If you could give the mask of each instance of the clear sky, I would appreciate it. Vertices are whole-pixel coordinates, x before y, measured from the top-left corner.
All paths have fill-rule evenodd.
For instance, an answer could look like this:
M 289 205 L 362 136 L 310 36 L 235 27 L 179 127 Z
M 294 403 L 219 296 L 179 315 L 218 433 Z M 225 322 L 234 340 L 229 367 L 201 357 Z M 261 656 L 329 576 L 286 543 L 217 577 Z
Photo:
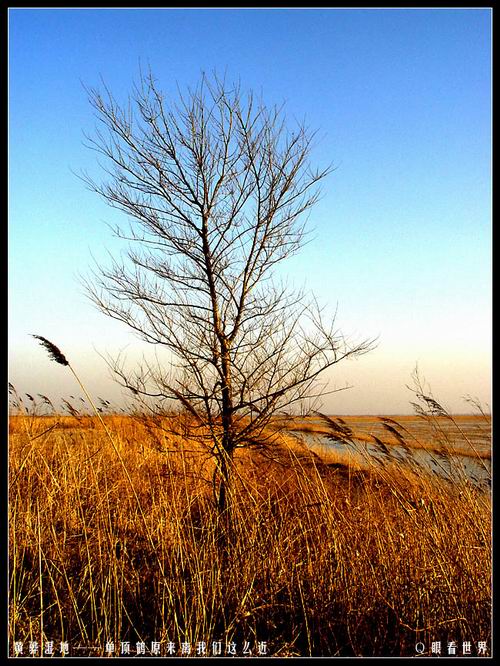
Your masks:
M 101 356 L 125 350 L 132 361 L 149 352 L 130 330 L 97 311 L 84 294 L 77 275 L 88 273 L 93 258 L 106 261 L 107 251 L 116 251 L 116 243 L 105 223 L 124 218 L 87 189 L 73 173 L 85 169 L 98 176 L 96 155 L 83 146 L 83 131 L 92 132 L 96 122 L 82 85 L 99 85 L 101 76 L 118 99 L 125 102 L 141 67 L 151 67 L 163 91 L 175 97 L 176 87 L 196 84 L 201 72 L 216 70 L 261 94 L 268 104 L 285 102 L 288 116 L 303 119 L 320 133 L 311 159 L 319 166 L 333 163 L 336 169 L 323 184 L 323 197 L 311 213 L 312 241 L 286 266 L 292 279 L 310 289 L 330 309 L 338 308 L 338 328 L 355 339 L 380 336 L 376 351 L 336 367 L 331 376 L 332 386 L 354 386 L 327 399 L 322 408 L 332 413 L 411 413 L 410 375 L 416 364 L 437 398 L 452 412 L 468 411 L 462 397 L 467 393 L 490 405 L 492 324 L 491 319 L 491 9 L 193 9 L 10 8 L 9 23 L 9 378 L 19 391 L 44 394 L 55 399 L 80 394 L 68 369 L 51 362 L 29 333 L 40 334 L 59 345 L 92 393 L 118 402 L 120 395 Z

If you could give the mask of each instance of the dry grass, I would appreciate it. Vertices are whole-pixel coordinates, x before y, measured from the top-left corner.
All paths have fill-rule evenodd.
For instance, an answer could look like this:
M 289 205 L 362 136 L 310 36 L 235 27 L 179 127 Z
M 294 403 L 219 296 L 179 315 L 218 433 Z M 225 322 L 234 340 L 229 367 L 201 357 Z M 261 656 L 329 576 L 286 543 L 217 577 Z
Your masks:
M 105 641 L 130 641 L 132 655 L 137 642 L 161 641 L 163 655 L 168 641 L 175 643 L 175 654 L 180 654 L 180 644 L 205 642 L 210 656 L 212 641 L 221 641 L 223 657 L 226 645 L 235 641 L 240 656 L 246 641 L 255 656 L 258 641 L 267 641 L 267 655 L 414 656 L 416 642 L 448 641 L 490 641 L 491 633 L 491 497 L 461 476 L 453 483 L 423 473 L 402 461 L 388 458 L 383 465 L 345 465 L 331 453 L 324 460 L 291 437 L 281 436 L 270 454 L 262 450 L 240 450 L 236 458 L 233 494 L 235 535 L 230 549 L 220 549 L 221 528 L 213 508 L 212 463 L 197 443 L 169 434 L 156 423 L 115 416 L 102 417 L 114 443 L 113 447 L 98 418 L 11 416 L 9 487 L 10 535 L 10 641 L 68 641 L 74 655 L 79 646 L 94 647 L 93 656 L 104 654 Z

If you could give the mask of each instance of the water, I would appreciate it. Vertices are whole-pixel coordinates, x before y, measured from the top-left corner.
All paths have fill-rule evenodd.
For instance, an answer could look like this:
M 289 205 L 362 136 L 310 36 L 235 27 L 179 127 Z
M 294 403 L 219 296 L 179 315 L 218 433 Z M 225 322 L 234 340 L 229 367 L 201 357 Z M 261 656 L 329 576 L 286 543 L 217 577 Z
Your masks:
M 420 470 L 452 481 L 460 479 L 464 473 L 474 485 L 485 489 L 489 487 L 491 478 L 491 459 L 479 459 L 475 456 L 467 456 L 456 453 L 452 456 L 442 456 L 435 452 L 419 448 L 411 448 L 411 455 L 402 447 L 398 445 L 391 445 L 387 447 L 395 460 L 407 463 Z M 297 433 L 311 449 L 320 449 L 317 453 L 332 451 L 342 454 L 351 458 L 360 462 L 366 461 L 368 455 L 374 461 L 381 463 L 385 460 L 391 460 L 374 444 L 354 440 L 354 445 L 348 445 L 340 441 L 333 441 L 322 435 L 301 432 Z

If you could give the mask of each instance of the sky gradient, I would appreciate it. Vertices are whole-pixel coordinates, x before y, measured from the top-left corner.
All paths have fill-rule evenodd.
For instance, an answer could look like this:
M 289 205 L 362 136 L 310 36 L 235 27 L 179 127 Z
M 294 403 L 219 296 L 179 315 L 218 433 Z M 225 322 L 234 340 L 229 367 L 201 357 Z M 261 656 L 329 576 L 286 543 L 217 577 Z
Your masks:
M 120 390 L 113 384 L 102 355 L 125 350 L 131 361 L 151 352 L 124 326 L 99 313 L 85 295 L 78 276 L 88 274 L 93 259 L 104 261 L 119 248 L 105 223 L 124 219 L 91 192 L 75 174 L 84 169 L 99 177 L 96 154 L 84 147 L 84 132 L 92 132 L 96 122 L 83 86 L 99 86 L 101 77 L 119 101 L 125 102 L 141 67 L 150 66 L 165 94 L 175 100 L 177 88 L 196 84 L 202 71 L 217 71 L 262 95 L 267 104 L 285 103 L 288 118 L 303 120 L 319 133 L 311 160 L 320 167 L 332 163 L 336 168 L 323 184 L 323 196 L 310 214 L 311 242 L 285 266 L 288 278 L 312 291 L 337 317 L 338 328 L 354 339 L 378 336 L 378 346 L 371 354 L 335 367 L 330 386 L 353 386 L 325 400 L 324 411 L 342 414 L 391 414 L 411 412 L 411 373 L 416 364 L 437 399 L 453 412 L 470 411 L 461 396 L 469 394 L 490 405 L 492 323 L 491 304 L 491 11 L 487 9 L 32 9 L 9 9 L 9 379 L 20 392 L 41 393 L 55 399 L 80 394 L 68 370 L 51 362 L 29 333 L 42 334 L 61 348 L 93 394 L 120 402 Z

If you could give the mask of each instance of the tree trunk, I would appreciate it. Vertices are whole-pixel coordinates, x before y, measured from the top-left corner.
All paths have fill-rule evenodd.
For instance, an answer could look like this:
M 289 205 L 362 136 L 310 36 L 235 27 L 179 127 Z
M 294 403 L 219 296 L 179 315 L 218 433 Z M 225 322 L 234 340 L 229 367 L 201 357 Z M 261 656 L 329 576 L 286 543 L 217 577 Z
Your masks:
M 222 410 L 221 417 L 223 434 L 222 437 L 222 454 L 219 461 L 220 465 L 220 481 L 217 508 L 221 525 L 226 533 L 226 537 L 230 541 L 233 533 L 232 524 L 231 498 L 230 485 L 232 474 L 233 455 L 234 451 L 233 408 L 233 404 L 231 386 L 231 372 L 229 351 L 224 341 L 222 348 L 221 358 L 224 381 L 222 389 Z

